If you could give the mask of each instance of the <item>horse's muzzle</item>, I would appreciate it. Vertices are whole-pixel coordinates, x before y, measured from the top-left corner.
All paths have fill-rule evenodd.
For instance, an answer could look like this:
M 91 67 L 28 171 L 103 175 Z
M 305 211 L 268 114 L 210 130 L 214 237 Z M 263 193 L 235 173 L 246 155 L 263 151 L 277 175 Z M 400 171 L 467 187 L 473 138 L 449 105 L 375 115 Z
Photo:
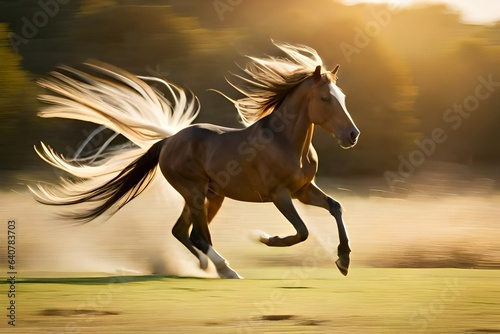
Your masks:
M 357 143 L 360 133 L 360 132 L 357 128 L 353 128 L 353 129 L 346 131 L 345 135 L 340 139 L 340 146 L 345 149 L 348 149 L 353 147 Z

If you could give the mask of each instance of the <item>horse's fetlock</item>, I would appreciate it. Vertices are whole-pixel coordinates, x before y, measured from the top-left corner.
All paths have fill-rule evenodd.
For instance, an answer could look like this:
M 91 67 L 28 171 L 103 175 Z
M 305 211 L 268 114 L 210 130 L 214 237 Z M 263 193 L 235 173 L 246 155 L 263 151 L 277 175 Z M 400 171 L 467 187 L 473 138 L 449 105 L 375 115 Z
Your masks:
M 339 245 L 337 249 L 337 253 L 339 256 L 342 255 L 349 255 L 351 253 L 351 249 L 350 248 L 348 245 Z
M 306 240 L 308 238 L 309 234 L 308 230 L 303 230 L 305 231 L 301 231 L 298 235 L 299 235 L 299 240 L 302 242 Z

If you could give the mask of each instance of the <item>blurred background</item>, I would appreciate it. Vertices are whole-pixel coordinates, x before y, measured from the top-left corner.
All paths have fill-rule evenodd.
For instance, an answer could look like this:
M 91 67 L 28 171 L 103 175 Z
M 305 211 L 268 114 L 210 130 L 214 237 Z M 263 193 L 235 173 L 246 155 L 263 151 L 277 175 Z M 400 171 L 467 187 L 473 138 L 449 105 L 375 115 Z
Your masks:
M 271 39 L 307 45 L 317 50 L 328 69 L 341 64 L 338 84 L 347 95 L 347 107 L 361 132 L 360 141 L 354 149 L 345 151 L 339 148 L 332 138 L 321 131 L 316 131 L 314 141 L 320 157 L 319 178 L 337 193 L 398 199 L 417 194 L 429 196 L 425 204 L 414 199 L 410 202 L 352 202 L 353 212 L 358 211 L 360 224 L 354 234 L 365 235 L 366 243 L 373 242 L 371 232 L 363 232 L 373 219 L 395 233 L 393 227 L 406 217 L 422 220 L 431 228 L 437 221 L 444 222 L 447 230 L 456 224 L 466 229 L 477 219 L 489 227 L 480 233 L 491 238 L 499 220 L 497 207 L 500 169 L 500 4 L 495 0 L 470 1 L 448 0 L 441 3 L 434 1 L 238 0 L 191 1 L 187 0 L 17 0 L 0 2 L 0 185 L 2 190 L 26 191 L 25 183 L 53 177 L 58 174 L 38 158 L 32 147 L 42 141 L 70 157 L 96 126 L 75 121 L 37 118 L 36 113 L 42 106 L 35 98 L 44 91 L 36 85 L 36 80 L 62 64 L 75 66 L 92 57 L 121 67 L 135 74 L 161 76 L 194 92 L 201 100 L 202 109 L 197 121 L 240 127 L 234 106 L 221 96 L 206 89 L 215 88 L 234 98 L 239 96 L 224 80 L 246 63 L 244 55 L 280 55 L 271 43 Z M 434 202 L 435 197 L 464 195 L 459 201 Z M 432 203 L 433 210 L 441 210 L 442 215 L 421 212 L 421 208 Z M 469 216 L 460 214 L 470 205 L 476 208 Z M 391 219 L 385 215 L 396 207 Z M 463 230 L 454 230 L 461 239 Z M 8 203 L 18 203 L 17 199 L 10 198 Z M 22 210 L 28 210 L 31 204 L 25 204 Z
M 355 150 L 343 151 L 324 133 L 317 131 L 315 141 L 321 157 L 320 176 L 384 178 L 385 171 L 397 172 L 402 160 L 410 161 L 412 151 L 419 148 L 416 142 L 431 138 L 433 129 L 442 128 L 447 138 L 444 143 L 437 143 L 435 150 L 425 156 L 426 163 L 416 166 L 418 171 L 430 166 L 429 161 L 447 162 L 446 167 L 458 172 L 471 171 L 492 177 L 500 162 L 500 95 L 497 86 L 484 88 L 487 99 L 473 99 L 481 79 L 500 82 L 500 22 L 500 9 L 495 1 L 474 2 L 476 10 L 472 16 L 470 8 L 456 6 L 468 2 L 451 0 L 446 4 L 437 4 L 426 1 L 374 1 L 366 4 L 360 1 L 302 0 L 253 1 L 121 0 L 110 1 L 86 0 L 0 1 L 0 138 L 0 171 L 25 171 L 42 170 L 46 167 L 34 153 L 33 146 L 42 140 L 69 156 L 96 126 L 78 122 L 38 119 L 35 114 L 42 105 L 35 99 L 42 91 L 34 81 L 61 64 L 76 65 L 92 57 L 124 68 L 136 74 L 162 76 L 194 92 L 201 99 L 202 111 L 197 121 L 239 127 L 236 111 L 228 101 L 208 89 L 213 87 L 233 97 L 239 96 L 224 80 L 245 63 L 244 55 L 280 55 L 270 42 L 271 38 L 284 41 L 309 45 L 318 51 L 328 68 L 341 64 L 339 85 L 347 95 L 347 107 L 363 134 Z M 465 104 L 469 115 L 447 112 L 457 104 Z

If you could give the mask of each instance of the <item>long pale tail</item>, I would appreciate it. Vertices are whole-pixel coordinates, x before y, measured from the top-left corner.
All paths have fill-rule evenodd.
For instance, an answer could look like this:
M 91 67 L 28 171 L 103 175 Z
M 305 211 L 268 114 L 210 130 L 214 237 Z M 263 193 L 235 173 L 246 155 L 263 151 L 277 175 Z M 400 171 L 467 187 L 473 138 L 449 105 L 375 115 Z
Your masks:
M 42 203 L 52 205 L 69 205 L 87 202 L 93 204 L 93 208 L 69 216 L 84 221 L 92 220 L 113 207 L 117 210 L 141 193 L 154 180 L 162 140 L 191 124 L 199 111 L 199 103 L 195 95 L 187 95 L 185 91 L 173 84 L 154 77 L 137 77 L 126 71 L 108 64 L 94 61 L 85 64 L 88 70 L 84 71 L 64 66 L 52 73 L 50 77 L 39 81 L 41 86 L 59 95 L 41 95 L 39 100 L 52 104 L 38 114 L 42 117 L 55 117 L 81 120 L 102 125 L 129 139 L 134 145 L 120 145 L 108 147 L 109 141 L 105 143 L 91 159 L 84 157 L 71 158 L 62 156 L 41 142 L 41 149 L 34 148 L 39 156 L 48 163 L 72 175 L 71 180 L 63 177 L 58 185 L 39 184 L 35 187 L 29 187 L 36 200 Z M 169 99 L 147 83 L 162 85 L 168 93 Z
M 57 203 L 39 201 L 45 204 L 60 205 L 70 205 L 84 203 L 98 203 L 98 205 L 84 211 L 74 212 L 62 215 L 83 222 L 88 222 L 98 217 L 112 208 L 114 208 L 110 214 L 113 214 L 130 201 L 142 193 L 154 178 L 162 146 L 167 138 L 156 143 L 142 156 L 127 166 L 116 176 L 104 184 L 90 190 L 73 194 L 64 201 Z

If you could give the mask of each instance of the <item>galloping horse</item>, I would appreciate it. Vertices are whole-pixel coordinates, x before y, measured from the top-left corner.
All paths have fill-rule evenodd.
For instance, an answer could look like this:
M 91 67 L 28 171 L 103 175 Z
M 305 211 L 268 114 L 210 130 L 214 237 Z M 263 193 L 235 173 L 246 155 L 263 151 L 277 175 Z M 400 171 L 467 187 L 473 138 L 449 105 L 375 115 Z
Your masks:
M 163 175 L 185 200 L 184 208 L 172 231 L 173 235 L 199 259 L 201 268 L 206 268 L 209 258 L 215 265 L 220 277 L 240 278 L 223 257 L 213 249 L 209 225 L 219 210 L 225 197 L 247 202 L 272 202 L 294 227 L 297 234 L 284 237 L 262 234 L 259 239 L 264 244 L 277 247 L 290 246 L 308 239 L 308 231 L 291 200 L 295 198 L 303 203 L 327 209 L 336 220 L 340 242 L 336 264 L 343 275 L 347 275 L 351 251 L 340 204 L 322 191 L 314 182 L 318 164 L 317 154 L 311 143 L 316 125 L 331 133 L 345 149 L 355 145 L 360 133 L 346 109 L 345 96 L 336 84 L 338 64 L 333 71 L 323 71 L 322 61 L 315 50 L 308 47 L 272 42 L 287 55 L 287 58 L 250 58 L 242 76 L 237 76 L 244 84 L 230 84 L 245 96 L 237 100 L 228 99 L 235 105 L 246 127 L 241 129 L 227 128 L 210 124 L 189 125 L 199 110 L 196 97 L 190 97 L 180 88 L 157 78 L 138 77 L 110 65 L 95 62 L 87 64 L 96 75 L 66 67 L 52 74 L 52 78 L 43 80 L 39 84 L 63 96 L 43 95 L 41 100 L 54 104 L 40 115 L 44 117 L 63 117 L 84 120 L 104 125 L 122 134 L 137 145 L 125 152 L 118 149 L 112 150 L 86 164 L 83 159 L 77 164 L 59 155 L 43 144 L 39 155 L 48 162 L 88 181 L 74 183 L 66 180 L 57 186 L 38 185 L 38 189 L 30 188 L 39 202 L 54 205 L 69 205 L 87 202 L 95 204 L 87 211 L 71 212 L 70 217 L 87 223 L 105 213 L 112 214 L 141 193 L 153 179 L 158 165 Z M 167 87 L 174 99 L 174 104 L 146 82 L 161 83 Z

